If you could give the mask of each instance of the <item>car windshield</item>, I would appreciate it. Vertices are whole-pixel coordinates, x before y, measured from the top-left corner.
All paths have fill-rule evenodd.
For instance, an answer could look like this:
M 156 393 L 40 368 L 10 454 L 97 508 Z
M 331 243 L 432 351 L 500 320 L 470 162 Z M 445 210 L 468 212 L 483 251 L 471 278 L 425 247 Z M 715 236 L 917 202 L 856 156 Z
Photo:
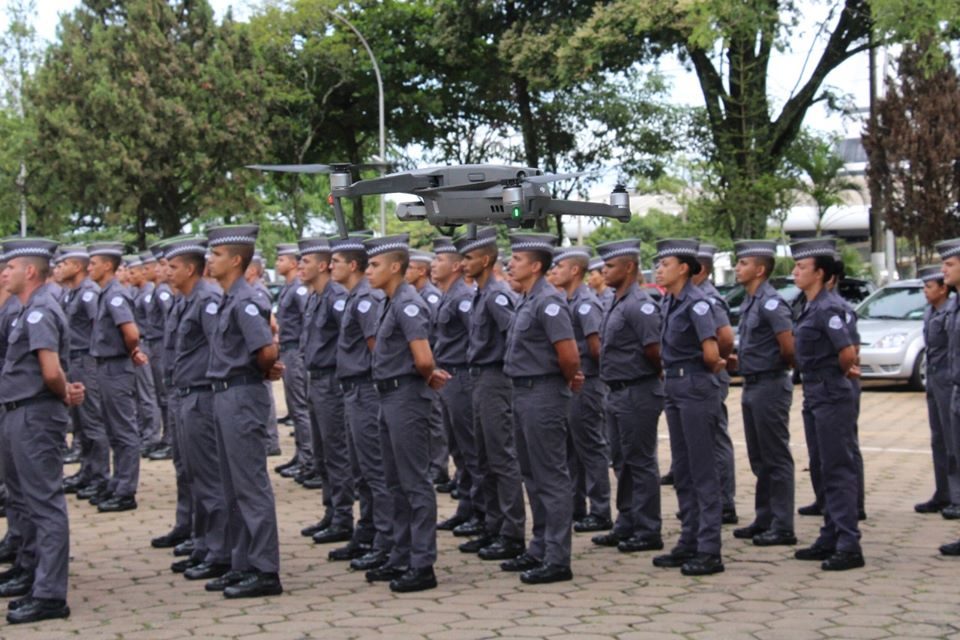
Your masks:
M 913 320 L 922 320 L 926 303 L 922 288 L 918 287 L 899 287 L 887 287 L 880 290 L 863 302 L 857 310 L 858 317 L 862 319 Z

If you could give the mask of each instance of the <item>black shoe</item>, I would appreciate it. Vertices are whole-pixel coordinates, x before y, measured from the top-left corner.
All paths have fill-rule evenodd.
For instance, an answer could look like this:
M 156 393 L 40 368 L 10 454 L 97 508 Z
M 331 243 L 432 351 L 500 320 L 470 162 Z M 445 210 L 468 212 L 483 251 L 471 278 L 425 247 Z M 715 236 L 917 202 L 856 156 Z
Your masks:
M 716 574 L 724 571 L 724 566 L 720 555 L 698 553 L 695 557 L 683 564 L 681 568 L 681 573 L 686 576 L 700 576 Z
M 0 583 L 19 577 L 23 574 L 24 570 L 23 567 L 15 566 L 11 568 L 0 573 Z
M 321 520 L 314 524 L 301 529 L 301 535 L 304 537 L 311 537 L 317 533 L 329 527 L 332 522 L 332 515 L 328 512 Z
M 514 558 L 524 553 L 525 547 L 523 540 L 504 536 L 497 536 L 491 544 L 479 550 L 477 555 L 483 560 L 506 560 Z
M 544 584 L 572 580 L 573 575 L 569 566 L 552 564 L 543 564 L 540 566 L 521 573 L 520 578 L 521 582 L 528 584 Z
M 154 548 L 172 548 L 189 539 L 190 538 L 189 534 L 174 529 L 168 533 L 161 536 L 156 537 L 151 540 L 151 546 Z
M 34 572 L 21 569 L 16 576 L 12 577 L 4 582 L 0 583 L 0 597 L 5 598 L 23 596 L 30 593 L 34 580 Z
M 230 571 L 230 565 L 224 564 L 214 564 L 204 562 L 188 569 L 184 573 L 184 577 L 189 580 L 209 580 L 223 576 Z
M 574 531 L 579 533 L 584 532 L 591 532 L 608 531 L 613 528 L 613 522 L 608 518 L 601 517 L 593 514 L 590 514 L 580 520 L 575 522 L 573 526 Z
M 170 460 L 173 456 L 173 452 L 172 447 L 164 445 L 156 449 L 149 454 L 148 453 L 147 459 L 153 461 Z
M 268 457 L 276 457 L 282 455 L 282 450 L 278 447 L 275 447 L 268 449 L 267 454 Z
M 369 570 L 365 574 L 366 581 L 371 582 L 389 582 L 401 577 L 409 569 L 406 567 L 398 567 L 383 565 Z
M 821 567 L 823 571 L 844 571 L 864 567 L 865 563 L 862 553 L 858 552 L 850 552 L 838 551 L 822 562 Z
M 649 536 L 633 536 L 622 541 L 616 546 L 620 552 L 641 552 L 658 550 L 662 550 L 664 546 L 662 538 Z
M 449 495 L 452 500 L 457 501 L 461 499 L 461 491 L 459 487 L 452 483 L 453 485 L 450 490 Z
M 739 521 L 738 515 L 734 509 L 724 509 L 722 512 L 722 524 L 727 525 L 737 524 Z
M 955 505 L 951 504 L 951 505 L 946 506 L 940 511 L 941 515 L 944 519 L 951 520 L 960 519 L 960 505 Z
M 824 561 L 834 555 L 836 549 L 826 548 L 816 543 L 811 546 L 806 548 L 796 550 L 794 556 L 796 560 L 813 561 Z
M 102 502 L 106 501 L 114 497 L 113 493 L 104 486 L 102 490 L 89 498 L 89 504 L 94 506 L 98 506 Z
M 956 541 L 958 542 L 948 543 L 940 546 L 939 551 L 942 555 L 949 556 L 960 556 L 960 541 Z
M 283 590 L 279 577 L 277 573 L 270 573 L 256 572 L 247 575 L 243 580 L 224 588 L 223 593 L 226 598 L 245 598 L 269 596 L 274 596 L 282 594 Z
M 608 533 L 594 536 L 590 539 L 592 543 L 599 546 L 610 547 L 618 547 L 619 543 L 631 537 L 615 531 L 610 531 Z
M 63 479 L 62 485 L 64 493 L 76 493 L 85 487 L 87 483 L 79 474 L 76 474 Z
M 285 468 L 278 473 L 283 477 L 290 479 L 295 477 L 301 471 L 301 467 L 299 463 L 295 463 L 294 465 Z
M 96 482 L 87 485 L 83 488 L 77 491 L 77 498 L 83 500 L 89 500 L 106 491 L 107 486 L 105 482 Z
M 382 550 L 370 550 L 365 554 L 357 558 L 352 559 L 349 566 L 352 570 L 361 571 L 366 571 L 377 568 L 386 563 L 389 558 L 389 554 Z
M 478 553 L 483 548 L 494 542 L 494 536 L 484 535 L 472 539 L 459 545 L 459 550 L 464 553 Z
M 162 442 L 151 443 L 140 446 L 140 454 L 141 458 L 148 458 L 149 454 L 156 450 L 158 447 L 165 446 Z
M 733 533 L 734 537 L 738 539 L 753 539 L 754 537 L 767 531 L 769 529 L 753 523 L 745 527 L 735 529 Z
M 525 552 L 518 556 L 509 560 L 504 561 L 500 565 L 501 570 L 508 572 L 525 572 L 542 566 L 543 562 Z
M 75 464 L 81 462 L 81 455 L 79 450 L 73 450 L 66 453 L 63 457 L 63 464 L 67 465 L 70 464 Z
M 293 422 L 292 416 L 288 415 L 277 419 L 277 423 L 279 424 L 286 425 L 291 425 Z
M 33 599 L 30 595 L 24 597 L 8 601 L 8 611 L 12 611 L 17 609 L 23 606 Z
M 107 512 L 120 512 L 134 510 L 138 507 L 135 496 L 130 496 L 114 496 L 97 504 L 98 512 L 104 513 Z
M 176 557 L 190 556 L 193 552 L 195 548 L 194 543 L 192 539 L 188 539 L 174 547 L 173 554 Z
M 424 568 L 410 568 L 400 576 L 390 581 L 389 586 L 392 592 L 402 593 L 422 591 L 432 589 L 437 587 L 437 580 L 432 566 Z
M 296 455 L 292 458 L 284 463 L 275 466 L 273 470 L 277 473 L 280 473 L 286 469 L 287 469 L 298 464 L 298 461 Z
M 686 550 L 674 548 L 670 553 L 654 557 L 652 562 L 654 566 L 662 568 L 679 568 L 689 561 L 696 557 L 696 552 L 691 550 Z
M 363 542 L 357 542 L 352 540 L 349 544 L 345 546 L 331 550 L 328 554 L 328 559 L 332 561 L 350 561 L 364 556 L 372 550 L 372 544 Z
M 11 624 L 31 623 L 43 620 L 69 618 L 70 610 L 65 600 L 60 600 L 31 597 L 20 604 L 14 609 L 8 612 L 6 619 Z
M 949 502 L 943 502 L 931 499 L 925 502 L 916 504 L 914 506 L 914 511 L 917 513 L 926 514 L 939 513 L 946 507 L 950 506 Z
M 192 556 L 182 560 L 174 561 L 171 565 L 171 571 L 174 573 L 185 573 L 187 570 L 198 566 L 205 563 L 201 559 Z
M 753 537 L 752 541 L 754 545 L 763 547 L 770 546 L 791 546 L 797 544 L 797 539 L 793 531 L 780 531 L 768 530 Z
M 245 572 L 232 570 L 219 577 L 206 583 L 204 587 L 206 591 L 211 592 L 224 591 L 225 588 L 239 583 L 252 574 L 252 572 Z
M 316 533 L 312 537 L 313 541 L 318 544 L 326 544 L 338 542 L 347 542 L 351 540 L 353 533 L 352 527 L 347 527 L 340 525 L 332 525 Z
M 312 479 L 314 477 L 315 473 L 313 469 L 303 466 L 301 466 L 299 471 L 293 478 L 294 481 L 302 486 L 308 479 Z
M 860 509 L 858 512 L 858 521 L 863 521 L 867 520 L 867 515 L 864 509 Z
M 0 544 L 0 563 L 11 563 L 16 560 L 19 550 L 19 545 L 11 543 L 8 539 L 4 539 Z
M 455 515 L 442 521 L 437 524 L 437 530 L 452 531 L 456 527 L 461 525 L 468 521 L 468 519 L 459 515 Z
M 432 482 L 435 486 L 440 485 L 451 483 L 451 479 L 448 472 L 445 470 L 441 470 L 434 478 Z
M 322 479 L 320 475 L 314 475 L 310 477 L 305 479 L 301 484 L 303 488 L 311 490 L 318 490 L 323 488 L 323 483 Z
M 474 517 L 467 521 L 451 529 L 455 537 L 471 537 L 483 535 L 485 532 L 485 525 L 484 521 Z
M 672 471 L 664 475 L 660 479 L 660 484 L 663 486 L 669 486 L 674 485 L 674 476 Z
M 809 505 L 801 507 L 797 510 L 798 514 L 802 516 L 822 516 L 823 514 L 822 508 L 818 504 L 814 503 Z

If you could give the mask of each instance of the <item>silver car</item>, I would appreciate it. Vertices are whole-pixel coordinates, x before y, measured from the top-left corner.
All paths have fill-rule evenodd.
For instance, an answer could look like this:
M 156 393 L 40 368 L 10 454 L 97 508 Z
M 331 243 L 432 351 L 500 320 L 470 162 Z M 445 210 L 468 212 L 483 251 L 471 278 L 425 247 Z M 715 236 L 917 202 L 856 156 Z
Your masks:
M 927 304 L 923 291 L 923 284 L 920 280 L 912 279 L 889 284 L 873 293 L 857 307 L 858 325 L 861 338 L 860 365 L 863 379 L 887 379 L 895 381 L 908 381 L 913 388 L 923 390 L 926 382 L 926 361 L 923 334 L 923 315 Z

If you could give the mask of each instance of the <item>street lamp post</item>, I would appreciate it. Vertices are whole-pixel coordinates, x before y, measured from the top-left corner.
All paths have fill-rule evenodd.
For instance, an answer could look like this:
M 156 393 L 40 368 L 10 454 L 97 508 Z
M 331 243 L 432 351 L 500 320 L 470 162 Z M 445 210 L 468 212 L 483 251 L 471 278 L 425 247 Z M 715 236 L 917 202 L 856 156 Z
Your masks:
M 344 23 L 358 38 L 367 52 L 371 60 L 377 84 L 378 92 L 379 124 L 379 162 L 385 165 L 385 112 L 383 84 L 379 66 L 372 50 L 367 41 L 355 26 L 345 17 L 329 9 L 327 11 L 330 15 Z M 385 194 L 380 195 L 380 231 L 382 235 L 386 235 L 386 223 Z M 384 175 L 385 167 L 381 165 L 380 174 Z

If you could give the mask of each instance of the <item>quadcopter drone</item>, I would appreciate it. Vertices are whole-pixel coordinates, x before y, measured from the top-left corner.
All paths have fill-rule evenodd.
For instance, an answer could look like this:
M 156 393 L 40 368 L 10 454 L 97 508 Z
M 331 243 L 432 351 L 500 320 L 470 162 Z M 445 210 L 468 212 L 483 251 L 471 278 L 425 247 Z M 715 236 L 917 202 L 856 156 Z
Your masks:
M 330 173 L 332 203 L 339 233 L 345 239 L 347 232 L 341 200 L 345 198 L 391 193 L 406 193 L 418 197 L 419 201 L 399 204 L 395 213 L 403 221 L 424 220 L 438 227 L 468 224 L 468 234 L 474 233 L 477 224 L 503 224 L 513 228 L 531 228 L 539 220 L 551 215 L 576 215 L 614 218 L 624 222 L 630 220 L 629 197 L 623 185 L 618 185 L 611 195 L 609 204 L 571 201 L 553 198 L 545 185 L 551 182 L 572 179 L 584 174 L 546 174 L 535 168 L 498 165 L 468 165 L 424 168 L 353 182 L 351 170 L 358 167 L 366 168 L 384 165 L 313 164 L 309 165 L 250 165 L 246 168 L 266 171 L 309 174 Z

